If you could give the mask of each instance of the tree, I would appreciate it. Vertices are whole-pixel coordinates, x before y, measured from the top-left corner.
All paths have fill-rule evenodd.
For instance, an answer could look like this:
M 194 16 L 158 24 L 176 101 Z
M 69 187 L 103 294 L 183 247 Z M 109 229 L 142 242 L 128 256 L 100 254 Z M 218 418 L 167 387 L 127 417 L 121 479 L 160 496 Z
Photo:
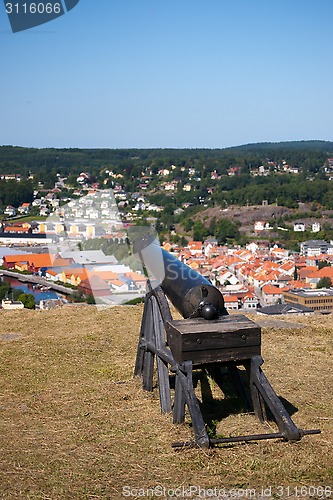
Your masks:
M 0 300 L 4 299 L 7 295 L 8 296 L 11 291 L 11 288 L 9 284 L 1 280 L 0 281 Z
M 94 297 L 91 293 L 90 295 L 88 295 L 86 300 L 87 304 L 93 305 L 91 304 L 96 304 L 96 302 Z
M 18 296 L 18 301 L 22 302 L 25 308 L 30 309 L 35 309 L 35 300 L 33 295 L 32 294 L 24 293 Z
M 318 264 L 318 268 L 319 270 L 325 267 L 331 267 L 331 263 L 329 261 L 325 260 L 321 261 Z
M 222 219 L 216 223 L 215 234 L 216 238 L 217 237 L 220 244 L 225 244 L 228 238 L 229 239 L 236 239 L 240 236 L 239 229 L 238 230 L 239 225 L 227 219 Z
M 317 284 L 317 289 L 322 288 L 328 288 L 332 287 L 332 281 L 330 277 L 322 277 Z
M 204 241 L 205 238 L 209 235 L 209 231 L 201 221 L 195 221 L 193 227 L 193 239 L 196 241 Z

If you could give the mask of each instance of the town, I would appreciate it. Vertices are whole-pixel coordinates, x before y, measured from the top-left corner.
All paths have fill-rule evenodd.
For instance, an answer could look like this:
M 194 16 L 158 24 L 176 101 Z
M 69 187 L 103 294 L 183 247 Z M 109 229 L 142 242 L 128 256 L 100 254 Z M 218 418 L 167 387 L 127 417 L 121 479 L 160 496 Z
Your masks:
M 15 199 L 15 204 L 3 204 L 3 214 L 0 221 L 0 275 L 8 286 L 3 289 L 2 305 L 3 309 L 22 308 L 24 304 L 9 294 L 9 284 L 17 280 L 28 287 L 25 291 L 33 295 L 51 290 L 54 294 L 40 294 L 33 307 L 50 308 L 83 301 L 93 304 L 116 305 L 136 302 L 144 296 L 147 278 L 141 264 L 132 254 L 129 234 L 133 228 L 153 228 L 162 247 L 207 278 L 222 291 L 227 311 L 246 310 L 263 314 L 311 314 L 315 312 L 327 313 L 333 310 L 333 229 L 330 221 L 333 215 L 328 198 L 311 198 L 309 192 L 321 181 L 327 190 L 332 188 L 333 157 L 317 160 L 317 171 L 295 166 L 295 162 L 259 160 L 249 168 L 244 158 L 239 167 L 231 160 L 231 166 L 200 168 L 182 162 L 157 168 L 155 159 L 149 167 L 135 167 L 136 176 L 119 167 L 80 171 L 77 175 L 57 173 L 51 183 L 44 179 L 38 181 L 38 170 L 1 174 L 2 200 Z M 302 175 L 306 175 L 306 192 L 293 209 L 288 198 L 274 201 L 267 191 L 252 206 L 249 200 L 238 205 L 226 200 L 220 205 L 218 187 L 231 181 L 236 183 L 230 194 L 224 190 L 224 198 L 234 196 L 236 184 L 250 178 L 259 187 L 270 177 L 294 185 Z M 255 191 L 255 184 L 248 193 L 249 199 Z M 132 158 L 140 165 L 139 157 Z
M 162 242 L 162 247 L 172 253 L 189 266 L 205 276 L 222 291 L 227 310 L 232 311 L 241 309 L 269 314 L 309 314 L 315 311 L 328 312 L 333 311 L 333 291 L 331 287 L 333 276 L 333 242 L 329 243 L 322 240 L 309 240 L 301 243 L 299 253 L 286 250 L 276 245 L 269 248 L 253 241 L 243 248 L 239 246 L 219 245 L 216 238 L 211 237 L 202 241 L 189 241 L 184 248 L 168 242 Z M 43 253 L 54 245 L 61 248 L 66 222 L 17 223 L 6 227 L 2 234 L 3 242 L 0 251 L 0 275 L 9 276 L 25 281 L 32 277 L 32 282 L 57 289 L 67 296 L 77 290 L 80 295 L 108 305 L 119 304 L 144 295 L 146 284 L 146 278 L 138 262 L 135 267 L 124 264 L 124 259 L 118 260 L 114 254 L 105 254 L 102 248 L 108 248 L 105 244 L 128 251 L 128 241 L 127 232 L 121 221 L 112 220 L 111 231 L 99 225 L 94 221 L 79 221 L 67 223 L 68 231 L 64 240 L 66 245 L 70 242 L 75 247 L 56 253 Z M 3 300 L 3 308 L 23 307 L 19 304 L 11 304 Z M 91 250 L 77 249 L 92 245 L 100 249 Z M 20 250 L 21 245 L 26 251 Z

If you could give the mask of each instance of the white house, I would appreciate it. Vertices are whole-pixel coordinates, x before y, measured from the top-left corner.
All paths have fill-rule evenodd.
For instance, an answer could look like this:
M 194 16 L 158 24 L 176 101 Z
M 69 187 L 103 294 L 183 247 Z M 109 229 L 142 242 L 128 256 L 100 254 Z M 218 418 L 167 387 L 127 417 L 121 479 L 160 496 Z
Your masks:
M 254 230 L 255 232 L 259 232 L 264 230 L 268 230 L 272 229 L 269 224 L 268 222 L 260 221 L 256 221 L 254 224 Z
M 18 206 L 18 211 L 20 214 L 24 214 L 25 215 L 29 213 L 30 209 L 30 203 L 23 203 L 19 208 Z
M 115 280 L 110 280 L 109 284 L 110 284 L 111 291 L 112 291 L 115 293 L 125 293 L 129 291 L 129 284 L 126 282 L 122 280 L 118 279 L 113 279 Z
M 279 301 L 284 302 L 284 297 L 281 289 L 273 285 L 268 284 L 264 286 L 263 286 L 261 290 L 262 292 L 262 297 L 265 304 L 270 305 L 276 304 Z
M 4 214 L 11 217 L 11 216 L 15 216 L 16 215 L 16 211 L 15 207 L 14 207 L 10 205 L 9 205 L 5 208 L 4 213 Z
M 257 253 L 257 252 L 259 249 L 259 247 L 257 243 L 254 242 L 250 242 L 252 243 L 246 245 L 246 249 L 252 253 L 253 254 Z
M 312 229 L 310 230 L 314 233 L 320 232 L 321 228 L 321 226 L 319 222 L 316 222 L 312 224 Z
M 50 268 L 51 269 L 46 270 L 45 276 L 48 280 L 56 282 L 57 281 L 61 281 L 62 276 L 62 272 L 61 271 Z
M 305 224 L 302 222 L 295 222 L 294 225 L 294 231 L 297 232 L 304 232 L 305 230 Z
M 2 301 L 2 307 L 5 311 L 6 310 L 23 309 L 24 307 L 23 303 L 20 301 L 14 301 L 10 299 L 5 299 L 3 300 Z
M 222 285 L 223 285 L 227 282 L 232 285 L 237 285 L 239 282 L 238 278 L 232 273 L 228 271 L 225 272 L 220 274 L 219 273 L 218 279 L 221 284 Z
M 238 298 L 237 295 L 224 295 L 224 303 L 227 310 L 238 310 L 239 306 L 238 302 Z
M 242 301 L 242 308 L 245 310 L 252 310 L 257 309 L 259 304 L 259 300 L 257 296 L 249 292 L 241 299 Z

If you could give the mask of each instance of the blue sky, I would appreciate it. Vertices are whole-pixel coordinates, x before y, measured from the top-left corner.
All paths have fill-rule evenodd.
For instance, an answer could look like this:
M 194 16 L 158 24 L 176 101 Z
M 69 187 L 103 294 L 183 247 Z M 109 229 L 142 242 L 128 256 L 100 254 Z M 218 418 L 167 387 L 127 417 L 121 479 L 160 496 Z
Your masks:
M 0 91 L 0 143 L 36 147 L 100 147 L 115 148 L 132 147 L 217 148 L 254 142 L 315 139 L 332 140 L 333 92 L 333 40 L 332 35 L 333 1 L 327 0 L 169 0 L 80 0 L 79 4 L 64 16 L 37 28 L 13 34 L 2 1 L 0 5 L 0 44 L 1 66 Z

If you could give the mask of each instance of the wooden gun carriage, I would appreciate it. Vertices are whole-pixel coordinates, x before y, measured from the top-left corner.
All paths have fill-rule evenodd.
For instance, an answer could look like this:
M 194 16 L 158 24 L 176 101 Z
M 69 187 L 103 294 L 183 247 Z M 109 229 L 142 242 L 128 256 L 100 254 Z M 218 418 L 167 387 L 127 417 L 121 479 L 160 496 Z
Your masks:
M 197 446 L 206 448 L 222 443 L 280 438 L 290 441 L 298 441 L 306 434 L 318 434 L 321 430 L 302 430 L 297 427 L 261 369 L 263 362 L 261 355 L 261 327 L 243 315 L 227 315 L 222 294 L 205 278 L 162 249 L 153 241 L 141 241 L 141 249 L 136 250 L 144 264 L 148 267 L 154 255 L 159 258 L 164 267 L 163 279 L 159 286 L 153 287 L 149 280 L 144 306 L 134 374 L 142 378 L 144 390 L 153 391 L 154 361 L 156 357 L 161 413 L 173 413 L 173 423 L 184 423 L 186 405 L 191 417 L 195 440 L 186 442 L 173 443 L 172 447 Z M 193 381 L 193 370 L 203 369 L 219 383 L 222 368 L 232 376 L 235 388 L 244 398 L 246 407 L 253 410 L 260 423 L 266 420 L 266 408 L 271 412 L 280 432 L 222 438 L 210 438 L 195 392 Z M 173 320 L 166 296 L 183 316 L 183 320 Z M 248 380 L 247 392 L 238 368 L 242 364 L 245 368 Z M 171 401 L 170 380 L 170 373 L 175 375 L 174 402 Z M 149 259 L 145 261 L 142 250 L 149 246 Z

